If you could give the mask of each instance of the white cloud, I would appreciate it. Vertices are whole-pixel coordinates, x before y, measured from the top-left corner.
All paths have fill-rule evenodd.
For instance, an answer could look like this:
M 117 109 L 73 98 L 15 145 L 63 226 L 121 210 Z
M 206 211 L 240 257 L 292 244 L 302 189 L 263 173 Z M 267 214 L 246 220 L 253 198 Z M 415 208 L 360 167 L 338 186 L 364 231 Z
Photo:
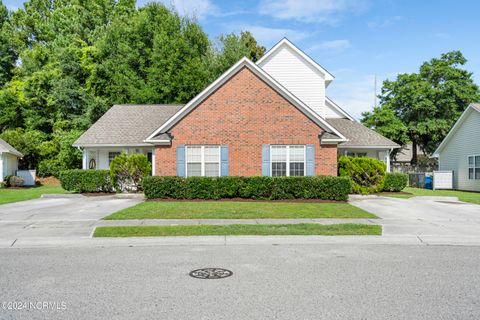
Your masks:
M 180 15 L 184 16 L 195 17 L 199 19 L 204 19 L 206 16 L 219 15 L 220 11 L 218 7 L 213 4 L 210 0 L 166 0 L 162 2 L 168 5 L 172 5 L 178 11 Z
M 343 39 L 339 40 L 325 41 L 314 45 L 310 47 L 307 51 L 315 51 L 320 50 L 338 53 L 342 51 L 343 51 L 351 46 L 350 41 L 345 39 Z
M 349 13 L 359 13 L 366 9 L 367 5 L 367 0 L 263 0 L 260 5 L 260 13 L 280 19 L 289 20 L 296 20 L 304 22 L 311 22 L 332 24 L 338 22 L 340 19 L 342 14 Z
M 258 42 L 263 45 L 269 48 L 285 37 L 295 43 L 300 41 L 308 37 L 310 33 L 302 32 L 297 30 L 285 28 L 273 28 L 265 27 L 257 25 L 246 25 L 238 24 L 236 25 L 230 25 L 229 28 L 236 32 L 243 31 L 250 31 Z
M 361 119 L 361 113 L 367 111 L 371 111 L 374 104 L 374 89 L 375 87 L 374 82 L 375 76 L 371 74 L 369 75 L 365 75 L 350 81 L 342 82 L 342 80 L 337 78 L 328 89 L 327 95 L 354 117 L 357 119 Z M 384 78 L 377 76 L 377 96 L 380 92 L 381 86 Z M 377 103 L 378 105 L 378 98 Z
M 400 21 L 404 20 L 404 17 L 400 16 L 395 16 L 393 17 L 387 18 L 383 20 L 381 20 L 371 21 L 367 23 L 368 27 L 374 29 L 379 29 L 389 27 L 395 24 Z

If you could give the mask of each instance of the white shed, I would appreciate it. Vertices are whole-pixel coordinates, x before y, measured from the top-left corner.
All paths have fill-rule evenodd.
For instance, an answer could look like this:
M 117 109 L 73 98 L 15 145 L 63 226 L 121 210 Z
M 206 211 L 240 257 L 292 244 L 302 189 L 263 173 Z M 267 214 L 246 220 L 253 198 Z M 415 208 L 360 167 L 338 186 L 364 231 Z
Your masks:
M 0 139 L 0 182 L 3 182 L 5 177 L 9 175 L 15 175 L 18 168 L 18 159 L 23 157 L 23 155 L 4 140 Z
M 453 171 L 453 189 L 472 191 L 480 191 L 480 138 L 480 108 L 480 104 L 470 104 L 455 124 L 434 153 L 434 157 L 438 157 L 439 166 L 439 170 L 444 171 Z

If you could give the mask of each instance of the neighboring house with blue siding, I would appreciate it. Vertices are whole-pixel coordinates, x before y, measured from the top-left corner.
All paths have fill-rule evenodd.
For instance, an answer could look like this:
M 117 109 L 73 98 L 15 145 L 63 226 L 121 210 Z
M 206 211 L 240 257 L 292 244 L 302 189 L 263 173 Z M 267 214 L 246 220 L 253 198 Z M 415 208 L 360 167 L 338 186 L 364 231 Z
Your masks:
M 114 106 L 78 139 L 73 145 L 83 150 L 83 169 L 107 169 L 112 159 L 121 152 L 142 153 L 148 156 L 152 164 L 152 174 L 168 176 L 292 176 L 337 175 L 337 157 L 343 155 L 372 157 L 384 161 L 389 169 L 391 151 L 400 146 L 359 123 L 339 106 L 326 96 L 326 89 L 334 79 L 333 75 L 284 38 L 255 63 L 244 57 L 185 105 L 124 105 Z
M 480 191 L 480 104 L 470 104 L 455 124 L 434 153 L 434 157 L 438 157 L 439 166 L 439 170 L 444 170 L 453 171 L 453 188 L 461 190 Z

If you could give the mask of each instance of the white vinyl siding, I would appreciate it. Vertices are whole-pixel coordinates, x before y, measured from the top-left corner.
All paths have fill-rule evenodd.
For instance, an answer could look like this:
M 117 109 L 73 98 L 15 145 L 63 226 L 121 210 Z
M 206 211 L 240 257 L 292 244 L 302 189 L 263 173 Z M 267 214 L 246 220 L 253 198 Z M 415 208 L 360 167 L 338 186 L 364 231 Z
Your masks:
M 332 112 L 325 104 L 325 78 L 319 71 L 315 69 L 301 57 L 290 48 L 286 46 L 282 46 L 278 51 L 274 53 L 261 63 L 260 67 L 303 102 L 310 107 L 321 116 L 326 117 Z
M 329 103 L 328 98 L 325 102 L 325 108 L 322 112 L 321 116 L 322 116 L 325 118 L 345 118 L 345 114 L 344 116 L 330 101 Z
M 14 155 L 7 153 L 0 153 L 0 181 L 3 181 L 3 178 L 9 175 L 15 175 L 17 170 L 18 170 L 18 157 Z
M 305 169 L 306 165 L 305 161 L 306 157 L 304 145 L 293 145 L 289 146 L 285 145 L 272 145 L 270 148 L 270 160 L 271 176 L 305 176 Z
M 186 177 L 199 176 L 209 176 L 211 177 L 220 176 L 220 146 L 186 146 Z
M 480 155 L 480 139 L 476 138 L 480 136 L 480 113 L 472 109 L 465 111 L 469 114 L 465 114 L 466 118 L 457 128 L 452 134 L 441 151 L 439 153 L 439 170 L 453 170 L 453 186 L 455 189 L 475 191 L 480 191 L 480 180 L 469 179 L 469 173 L 468 156 L 475 155 Z
M 468 179 L 471 180 L 480 180 L 480 155 L 471 155 L 473 156 L 468 156 Z

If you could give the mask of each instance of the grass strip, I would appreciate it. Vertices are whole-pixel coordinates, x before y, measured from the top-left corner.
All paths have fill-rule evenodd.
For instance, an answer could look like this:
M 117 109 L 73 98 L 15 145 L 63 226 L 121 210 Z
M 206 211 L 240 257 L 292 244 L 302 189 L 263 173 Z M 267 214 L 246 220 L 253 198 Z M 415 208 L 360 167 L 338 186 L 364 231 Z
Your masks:
M 402 191 L 412 193 L 410 194 L 389 194 L 384 196 L 390 197 L 401 198 L 409 198 L 417 196 L 444 196 L 457 197 L 460 201 L 472 203 L 476 204 L 480 204 L 480 192 L 473 192 L 450 190 L 433 190 L 417 188 L 407 187 Z
M 64 189 L 59 186 L 39 186 L 35 187 L 13 188 L 0 188 L 0 204 L 4 204 L 34 199 L 39 197 L 43 194 L 57 194 L 68 193 Z
M 361 209 L 346 203 L 299 203 L 277 202 L 251 202 L 229 201 L 156 201 L 154 202 L 143 202 L 137 205 L 114 213 L 104 218 L 106 220 L 147 219 L 261 219 L 272 218 L 276 219 L 313 218 L 377 218 L 376 216 Z

